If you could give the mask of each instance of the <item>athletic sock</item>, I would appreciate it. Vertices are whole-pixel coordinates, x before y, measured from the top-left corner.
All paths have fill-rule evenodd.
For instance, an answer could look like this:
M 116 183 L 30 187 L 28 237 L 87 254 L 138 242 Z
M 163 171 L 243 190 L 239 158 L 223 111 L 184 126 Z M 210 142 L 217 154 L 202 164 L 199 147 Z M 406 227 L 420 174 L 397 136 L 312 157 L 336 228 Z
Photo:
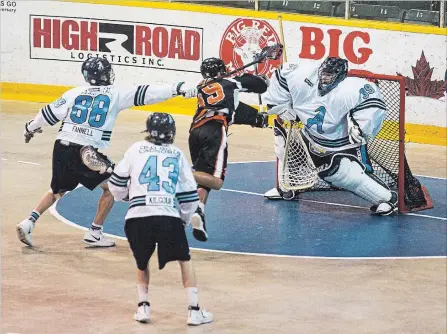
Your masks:
M 39 219 L 40 215 L 40 213 L 34 210 L 33 210 L 29 216 L 29 220 L 30 220 L 34 223 Z
M 137 284 L 138 298 L 139 303 L 143 302 L 147 302 L 148 300 L 148 286 L 146 285 L 141 284 Z
M 205 205 L 205 204 L 201 202 L 199 202 L 199 207 L 202 211 L 204 213 L 205 209 L 204 211 Z
M 94 223 L 92 223 L 91 228 L 93 230 L 102 230 L 102 225 L 98 225 Z
M 188 300 L 188 306 L 197 307 L 198 307 L 198 291 L 196 287 L 187 287 L 186 290 L 187 290 Z

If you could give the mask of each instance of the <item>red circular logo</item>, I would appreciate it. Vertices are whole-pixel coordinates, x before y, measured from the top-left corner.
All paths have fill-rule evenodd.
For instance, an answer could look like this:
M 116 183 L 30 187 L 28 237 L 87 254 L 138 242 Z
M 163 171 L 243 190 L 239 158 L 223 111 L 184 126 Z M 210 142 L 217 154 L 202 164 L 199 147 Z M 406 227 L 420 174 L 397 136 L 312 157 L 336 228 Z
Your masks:
M 226 65 L 228 71 L 232 71 L 253 61 L 253 56 L 261 51 L 264 47 L 275 44 L 280 43 L 280 39 L 271 25 L 267 22 L 263 20 L 244 18 L 239 18 L 232 22 L 223 34 L 220 46 L 220 57 Z M 258 64 L 258 74 L 262 75 L 267 74 L 269 77 L 275 69 L 280 65 L 281 59 L 276 60 L 267 60 L 262 63 Z M 254 73 L 254 65 L 244 70 L 249 73 Z

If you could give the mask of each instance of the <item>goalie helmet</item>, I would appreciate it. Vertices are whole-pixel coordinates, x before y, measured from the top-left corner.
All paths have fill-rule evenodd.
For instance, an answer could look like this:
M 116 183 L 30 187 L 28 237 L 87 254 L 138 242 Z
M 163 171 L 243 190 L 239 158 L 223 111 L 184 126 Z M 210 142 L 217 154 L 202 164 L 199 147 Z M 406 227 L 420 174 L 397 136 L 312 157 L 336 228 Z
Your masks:
M 348 73 L 348 61 L 344 59 L 337 57 L 329 57 L 321 64 L 318 70 L 318 89 L 320 96 L 324 96 L 332 90 L 341 82 L 345 79 Z
M 205 78 L 214 78 L 220 75 L 227 73 L 227 70 L 225 64 L 221 59 L 212 57 L 214 58 L 208 58 L 203 61 L 200 68 L 201 73 L 204 79 Z
M 176 127 L 174 118 L 170 114 L 164 113 L 152 113 L 148 118 L 146 122 L 146 131 L 148 134 L 147 140 L 157 145 L 166 144 L 173 144 L 176 133 Z
M 85 81 L 92 85 L 97 86 L 103 86 L 112 85 L 115 77 L 114 72 L 111 65 L 107 59 L 103 58 L 95 57 L 91 57 L 83 62 L 81 70 L 84 77 Z

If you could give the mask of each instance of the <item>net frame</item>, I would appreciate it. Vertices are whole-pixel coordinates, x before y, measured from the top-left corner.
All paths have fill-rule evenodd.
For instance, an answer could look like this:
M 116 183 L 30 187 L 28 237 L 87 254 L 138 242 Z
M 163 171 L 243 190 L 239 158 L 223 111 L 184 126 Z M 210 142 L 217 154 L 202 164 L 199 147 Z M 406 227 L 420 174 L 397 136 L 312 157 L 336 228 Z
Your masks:
M 389 109 L 390 115 L 397 115 L 397 119 L 398 125 L 394 132 L 396 136 L 389 139 L 396 144 L 391 144 L 389 161 L 385 153 L 382 158 L 374 154 L 373 164 L 378 168 L 378 172 L 382 171 L 382 177 L 387 176 L 382 180 L 386 183 L 392 181 L 390 185 L 394 184 L 393 188 L 398 194 L 398 209 L 399 213 L 404 213 L 432 208 L 433 203 L 425 187 L 421 185 L 418 179 L 413 176 L 405 156 L 405 101 L 406 91 L 405 80 L 403 76 L 395 75 L 377 74 L 363 70 L 351 70 L 347 76 L 362 78 L 378 83 L 382 82 L 387 82 L 383 88 L 389 91 L 388 87 L 393 86 L 396 88 L 391 91 L 391 95 L 382 91 L 385 100 L 394 100 L 399 99 L 393 108 Z M 313 187 L 299 186 L 301 174 L 293 175 L 290 179 L 286 172 L 287 167 L 285 163 L 291 163 L 292 167 L 296 168 L 293 164 L 295 160 L 288 160 L 288 156 L 286 153 L 283 162 L 283 169 L 281 172 L 281 180 L 277 179 L 277 186 L 284 183 L 285 174 L 287 181 L 292 180 L 292 187 L 285 187 L 283 189 L 303 191 L 314 191 L 339 190 L 330 187 L 322 179 Z M 296 122 L 286 122 L 289 124 L 284 124 L 287 132 L 287 139 L 286 152 L 290 149 L 289 145 L 290 136 L 298 134 L 301 138 Z M 377 137 L 378 141 L 374 140 L 378 146 L 371 153 L 377 150 L 382 150 L 384 144 L 380 144 L 381 137 Z M 294 143 L 303 148 L 303 143 L 298 142 Z M 292 150 L 291 158 L 297 152 Z M 278 164 L 277 166 L 277 175 L 279 175 Z M 304 145 L 304 151 L 308 150 Z M 371 148 L 375 146 L 373 143 Z M 392 162 L 390 166 L 388 162 Z
M 405 79 L 403 76 L 378 74 L 363 70 L 350 70 L 347 76 L 363 78 L 365 79 L 394 81 L 399 83 L 399 134 L 398 145 L 399 149 L 398 184 L 398 210 L 403 213 L 408 212 L 404 199 L 405 191 L 405 163 L 404 165 L 405 157 L 405 100 L 406 92 Z

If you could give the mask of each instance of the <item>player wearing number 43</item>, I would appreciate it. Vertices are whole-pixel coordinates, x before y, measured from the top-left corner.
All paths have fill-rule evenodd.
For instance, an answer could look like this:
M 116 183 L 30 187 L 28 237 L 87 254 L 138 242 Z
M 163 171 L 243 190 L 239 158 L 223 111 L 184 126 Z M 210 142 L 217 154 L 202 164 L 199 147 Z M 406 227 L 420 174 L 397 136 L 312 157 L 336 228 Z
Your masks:
M 149 271 L 148 264 L 157 244 L 158 261 L 160 270 L 170 261 L 178 261 L 181 269 L 183 284 L 187 291 L 189 307 L 187 324 L 192 325 L 199 325 L 212 322 L 212 314 L 199 308 L 195 275 L 190 258 L 190 254 L 184 226 L 189 223 L 193 214 L 198 206 L 199 200 L 196 183 L 190 166 L 183 152 L 173 144 L 176 132 L 175 122 L 171 115 L 163 113 L 153 113 L 147 120 L 146 127 L 148 135 L 145 140 L 140 141 L 131 146 L 125 153 L 123 158 L 117 165 L 108 183 L 111 191 L 116 200 L 130 201 L 129 208 L 125 218 L 125 233 L 138 267 L 137 272 L 138 307 L 133 319 L 142 322 L 148 322 L 150 318 L 150 306 L 148 298 Z
M 89 86 L 83 86 L 72 89 L 63 94 L 61 98 L 41 109 L 34 119 L 26 123 L 24 133 L 25 143 L 29 142 L 36 133 L 42 133 L 41 127 L 48 125 L 52 126 L 62 121 L 53 149 L 51 189 L 45 193 L 35 208 L 28 217 L 17 225 L 18 238 L 27 245 L 32 246 L 32 232 L 39 217 L 44 212 L 68 191 L 72 190 L 80 184 L 91 190 L 100 185 L 103 192 L 98 204 L 98 210 L 91 226 L 84 236 L 84 243 L 99 247 L 107 247 L 114 246 L 115 242 L 105 237 L 102 232 L 104 222 L 114 203 L 114 199 L 108 188 L 106 181 L 109 177 L 114 165 L 98 149 L 108 147 L 116 117 L 120 111 L 131 107 L 151 104 L 168 99 L 181 94 L 185 95 L 189 90 L 184 82 L 162 86 L 144 85 L 128 87 L 114 86 L 114 72 L 110 63 L 105 58 L 88 58 L 82 65 L 81 72 Z
M 312 63 L 285 63 L 281 68 L 277 69 L 272 77 L 270 86 L 263 98 L 270 109 L 268 114 L 277 114 L 282 121 L 301 121 L 303 125 L 301 133 L 304 144 L 315 167 L 320 170 L 318 176 L 332 186 L 350 191 L 372 203 L 371 211 L 376 214 L 387 215 L 397 211 L 397 195 L 375 176 L 367 152 L 366 145 L 368 138 L 376 136 L 380 131 L 386 112 L 386 105 L 383 100 L 379 89 L 375 84 L 365 79 L 348 77 L 348 62 L 342 58 L 330 57 L 319 66 Z M 286 141 L 286 132 L 280 121 L 274 120 L 275 150 L 278 160 L 278 180 L 284 168 L 284 160 Z M 293 199 L 298 195 L 292 190 L 287 191 L 278 186 L 265 194 L 266 198 L 272 199 L 276 198 Z

